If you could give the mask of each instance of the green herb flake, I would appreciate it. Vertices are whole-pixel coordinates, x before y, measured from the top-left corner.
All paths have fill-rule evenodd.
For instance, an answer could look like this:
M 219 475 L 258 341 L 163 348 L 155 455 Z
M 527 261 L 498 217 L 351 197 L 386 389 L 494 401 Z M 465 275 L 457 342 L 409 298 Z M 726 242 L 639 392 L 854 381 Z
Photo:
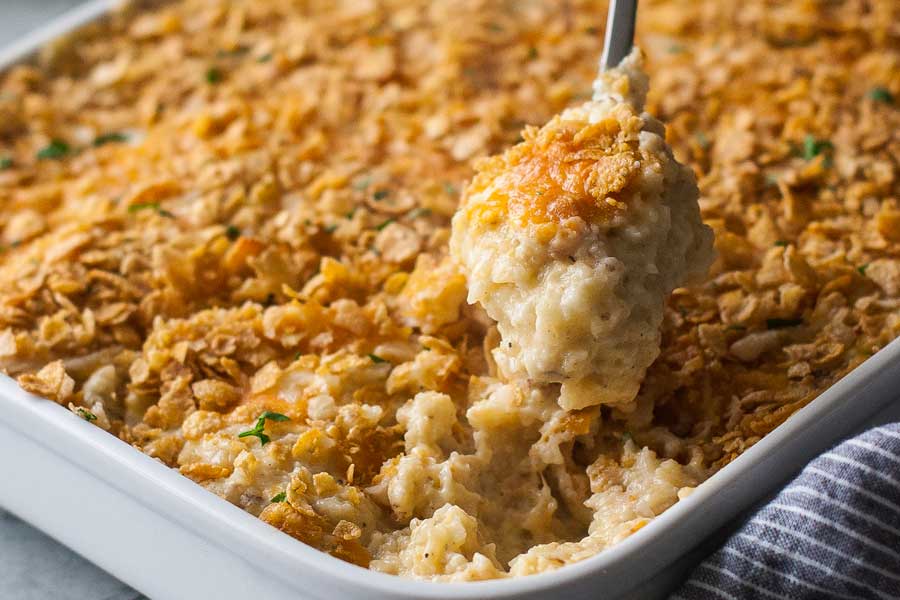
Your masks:
M 6 170 L 12 168 L 14 163 L 12 158 L 8 157 L 2 157 L 0 160 L 0 171 Z
M 818 140 L 815 136 L 808 134 L 804 139 L 801 151 L 804 159 L 808 161 L 812 160 L 821 154 L 825 153 L 829 153 L 833 151 L 833 145 L 830 141 L 824 140 Z
M 232 241 L 237 240 L 241 236 L 241 232 L 239 228 L 234 225 L 228 225 L 225 230 L 225 234 L 228 239 Z
M 866 276 L 866 271 L 869 266 L 869 263 L 867 263 L 857 267 L 857 271 L 863 276 Z
M 147 203 L 138 203 L 130 205 L 127 209 L 129 213 L 135 213 L 139 212 L 143 210 L 151 210 L 156 211 L 160 210 L 160 204 L 157 202 L 149 202 Z
M 285 422 L 291 420 L 288 416 L 278 413 L 270 411 L 266 411 L 259 417 L 262 419 L 274 421 L 279 422 Z
M 774 242 L 774 246 L 783 247 L 789 246 L 789 242 L 784 240 L 778 240 Z
M 669 46 L 667 50 L 669 54 L 680 54 L 686 51 L 686 46 L 676 43 Z
M 488 24 L 488 29 L 495 32 L 500 32 L 504 31 L 503 27 L 499 24 L 494 22 Z
M 284 492 L 280 492 L 282 493 L 277 494 L 271 498 L 270 502 L 274 504 L 275 503 L 281 503 L 286 501 L 286 493 Z
M 390 218 L 378 225 L 376 228 L 379 232 L 383 230 L 391 224 L 395 222 L 395 219 L 391 218 Z
M 269 411 L 264 411 L 258 418 L 256 425 L 251 429 L 238 434 L 238 438 L 251 437 L 256 437 L 260 440 L 260 444 L 264 446 L 271 441 L 270 437 L 264 433 L 265 423 L 268 420 L 279 422 L 289 421 L 290 418 L 282 414 Z
M 536 47 L 533 46 L 529 48 L 528 55 L 528 59 L 530 60 L 536 60 L 539 54 L 538 51 Z
M 371 183 L 371 177 L 361 177 L 353 181 L 352 186 L 353 188 L 359 191 L 365 191 Z
M 380 201 L 384 199 L 389 195 L 389 191 L 384 189 L 380 190 L 374 191 L 373 198 L 376 201 Z
M 224 79 L 224 75 L 221 69 L 214 67 L 210 67 L 205 74 L 205 78 L 208 84 L 218 84 Z
M 43 160 L 58 160 L 63 158 L 71 152 L 70 146 L 64 141 L 58 139 L 54 139 L 46 146 L 37 152 L 37 158 Z
M 90 411 L 80 407 L 75 409 L 79 416 L 86 421 L 92 422 L 97 420 L 97 416 Z
M 372 361 L 373 363 L 378 364 L 388 363 L 389 361 L 375 354 L 370 353 L 368 356 Z
M 585 29 L 585 33 L 592 35 L 597 35 L 595 34 L 599 33 L 599 28 L 595 26 L 590 26 Z
M 710 142 L 708 138 L 704 132 L 699 131 L 695 133 L 694 137 L 697 143 L 701 149 L 705 150 L 710 147 Z
M 353 217 L 356 211 L 356 209 L 354 208 L 344 215 L 347 220 L 352 220 Z
M 886 104 L 894 104 L 895 98 L 887 88 L 882 86 L 878 86 L 869 90 L 867 97 L 874 101 Z
M 272 53 L 267 53 L 258 57 L 256 60 L 259 63 L 264 63 L 269 62 L 272 58 L 273 57 Z
M 424 207 L 421 207 L 414 209 L 407 213 L 407 217 L 411 219 L 416 219 L 416 218 L 428 216 L 432 214 L 432 210 L 428 208 Z
M 335 232 L 337 230 L 338 226 L 337 224 L 333 224 L 331 225 L 325 226 L 323 229 L 326 233 L 331 234 Z
M 459 193 L 458 192 L 457 188 L 452 184 L 448 182 L 444 184 L 444 189 L 447 194 L 451 196 L 455 196 Z
M 175 218 L 174 214 L 167 210 L 162 208 L 158 202 L 149 202 L 147 203 L 136 203 L 128 206 L 128 212 L 133 214 L 145 210 L 151 210 L 155 212 L 160 216 L 168 218 Z
M 771 318 L 766 320 L 767 329 L 771 330 L 798 326 L 803 324 L 803 319 L 797 319 Z
M 97 147 L 112 143 L 122 143 L 128 141 L 128 136 L 122 133 L 116 132 L 103 134 L 95 138 L 93 145 Z

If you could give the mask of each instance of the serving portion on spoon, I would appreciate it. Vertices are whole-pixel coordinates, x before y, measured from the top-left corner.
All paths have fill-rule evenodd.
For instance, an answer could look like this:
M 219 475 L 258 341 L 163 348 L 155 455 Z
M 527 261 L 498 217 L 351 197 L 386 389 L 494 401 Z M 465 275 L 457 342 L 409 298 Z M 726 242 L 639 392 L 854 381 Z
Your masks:
M 480 303 L 497 324 L 502 341 L 492 353 L 503 378 L 527 387 L 557 388 L 560 407 L 571 410 L 602 404 L 623 408 L 634 400 L 647 368 L 658 355 L 664 304 L 672 290 L 702 276 L 713 260 L 712 231 L 701 222 L 696 181 L 691 169 L 677 162 L 665 140 L 664 125 L 643 111 L 648 85 L 638 50 L 633 50 L 616 68 L 602 72 L 594 84 L 594 99 L 565 111 L 540 128 L 526 127 L 523 141 L 503 154 L 482 160 L 453 220 L 451 250 L 468 277 L 468 302 Z

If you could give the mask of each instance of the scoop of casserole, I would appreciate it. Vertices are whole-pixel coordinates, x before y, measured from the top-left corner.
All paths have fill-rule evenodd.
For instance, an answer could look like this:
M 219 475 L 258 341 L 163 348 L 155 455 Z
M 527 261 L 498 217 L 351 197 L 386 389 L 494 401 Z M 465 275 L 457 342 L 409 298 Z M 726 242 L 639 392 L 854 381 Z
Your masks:
M 540 128 L 526 127 L 522 142 L 500 155 L 482 160 L 452 224 L 451 250 L 468 277 L 468 302 L 481 304 L 497 323 L 502 341 L 493 354 L 501 372 L 508 380 L 526 380 L 533 385 L 560 384 L 559 404 L 570 410 L 598 404 L 622 405 L 633 400 L 646 370 L 658 354 L 664 302 L 672 290 L 703 274 L 713 260 L 712 231 L 701 222 L 695 177 L 689 168 L 677 162 L 665 140 L 664 125 L 643 111 L 648 82 L 636 50 L 618 68 L 603 74 L 594 84 L 594 99 L 565 111 Z

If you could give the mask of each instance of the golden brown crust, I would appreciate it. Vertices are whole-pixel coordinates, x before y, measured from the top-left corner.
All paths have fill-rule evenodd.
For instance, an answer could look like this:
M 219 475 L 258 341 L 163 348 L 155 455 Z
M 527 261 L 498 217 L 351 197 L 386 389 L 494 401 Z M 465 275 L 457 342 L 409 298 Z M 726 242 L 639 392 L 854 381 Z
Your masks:
M 489 228 L 508 221 L 524 227 L 528 224 L 561 223 L 573 217 L 580 217 L 583 221 L 603 223 L 610 221 L 616 214 L 627 211 L 627 205 L 620 199 L 628 197 L 626 189 L 637 174 L 643 158 L 638 147 L 638 137 L 643 121 L 626 105 L 619 105 L 613 113 L 595 123 L 556 117 L 539 129 L 530 126 L 523 131 L 524 140 L 500 156 L 480 160 L 476 166 L 477 172 L 463 202 L 463 207 L 472 222 Z

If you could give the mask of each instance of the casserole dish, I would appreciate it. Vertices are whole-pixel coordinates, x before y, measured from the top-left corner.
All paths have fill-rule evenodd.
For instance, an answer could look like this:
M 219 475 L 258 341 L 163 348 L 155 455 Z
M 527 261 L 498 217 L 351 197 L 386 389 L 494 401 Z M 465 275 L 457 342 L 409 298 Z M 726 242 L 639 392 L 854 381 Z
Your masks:
M 888 369 L 897 350 L 894 344 L 829 391 L 704 486 L 687 503 L 637 537 L 600 556 L 554 574 L 521 580 L 460 586 L 412 583 L 356 571 L 290 541 L 266 528 L 163 467 L 113 439 L 107 439 L 51 405 L 32 399 L 6 382 L 10 406 L 4 415 L 9 455 L 28 456 L 4 465 L 6 480 L 18 482 L 5 491 L 2 501 L 18 514 L 38 524 L 152 597 L 183 597 L 190 593 L 228 597 L 250 592 L 272 597 L 321 597 L 338 593 L 384 597 L 482 597 L 543 596 L 553 592 L 595 597 L 600 590 L 607 597 L 649 597 L 649 587 L 664 583 L 663 567 L 685 554 L 697 541 L 776 484 L 806 458 L 852 427 L 888 400 L 888 391 L 896 386 L 896 369 Z M 48 33 L 18 46 L 10 55 L 11 60 L 23 56 L 38 43 L 102 11 L 103 4 L 86 7 Z M 850 405 L 850 398 L 865 393 L 866 406 Z M 54 455 L 74 457 L 53 470 Z M 44 490 L 39 481 L 52 481 L 54 490 Z M 152 569 L 133 569 L 142 562 L 154 565 Z M 109 550 L 127 545 L 127 552 Z

